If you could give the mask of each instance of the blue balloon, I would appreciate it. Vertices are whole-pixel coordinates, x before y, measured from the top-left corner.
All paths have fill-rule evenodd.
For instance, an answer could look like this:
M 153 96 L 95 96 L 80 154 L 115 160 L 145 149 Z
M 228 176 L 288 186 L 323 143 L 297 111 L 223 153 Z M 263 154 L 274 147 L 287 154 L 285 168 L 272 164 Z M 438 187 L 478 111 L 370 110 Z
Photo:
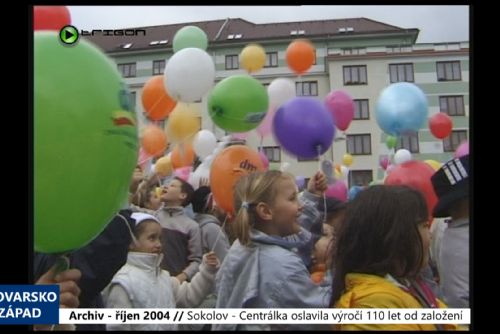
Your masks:
M 417 131 L 426 123 L 428 116 L 428 102 L 426 97 L 422 90 L 417 86 L 413 84 L 405 82 L 399 82 L 391 85 L 384 89 L 381 94 L 377 103 L 375 113 L 377 122 L 380 128 L 388 134 L 395 136 L 402 135 Z
M 304 97 L 296 97 L 283 104 L 277 111 L 274 117 L 273 124 L 273 132 L 275 139 L 283 148 L 286 151 L 292 155 L 303 158 L 313 158 L 318 156 L 318 150 L 321 155 L 328 150 L 332 143 L 335 133 L 335 127 L 332 115 L 327 110 L 325 105 L 317 99 Z
M 353 186 L 349 189 L 348 194 L 348 201 L 352 201 L 358 194 L 360 192 L 365 188 L 361 186 Z

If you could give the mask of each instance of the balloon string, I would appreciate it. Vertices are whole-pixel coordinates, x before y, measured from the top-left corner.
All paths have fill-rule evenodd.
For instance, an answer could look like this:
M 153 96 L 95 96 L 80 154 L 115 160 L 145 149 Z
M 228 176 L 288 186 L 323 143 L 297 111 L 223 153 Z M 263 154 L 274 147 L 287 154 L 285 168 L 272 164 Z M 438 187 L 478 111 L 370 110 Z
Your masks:
M 213 252 L 218 241 L 220 237 L 224 230 L 225 225 L 228 218 L 227 214 L 219 231 L 215 241 L 212 247 L 211 252 Z

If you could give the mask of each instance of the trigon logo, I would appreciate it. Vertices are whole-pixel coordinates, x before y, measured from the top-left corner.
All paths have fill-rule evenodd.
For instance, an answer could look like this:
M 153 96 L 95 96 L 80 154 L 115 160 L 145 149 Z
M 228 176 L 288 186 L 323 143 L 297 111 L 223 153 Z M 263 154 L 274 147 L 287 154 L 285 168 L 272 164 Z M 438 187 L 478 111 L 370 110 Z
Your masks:
M 68 45 L 72 45 L 76 43 L 78 41 L 79 37 L 79 33 L 75 26 L 67 25 L 60 30 L 59 35 L 60 39 L 64 44 Z

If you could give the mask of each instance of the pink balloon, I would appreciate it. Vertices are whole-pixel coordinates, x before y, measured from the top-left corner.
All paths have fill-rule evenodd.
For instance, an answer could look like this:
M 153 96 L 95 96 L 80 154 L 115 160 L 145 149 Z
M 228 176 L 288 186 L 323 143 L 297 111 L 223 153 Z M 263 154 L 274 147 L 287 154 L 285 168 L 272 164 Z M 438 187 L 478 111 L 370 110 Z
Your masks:
M 192 170 L 192 166 L 185 166 L 187 167 L 182 167 L 175 169 L 173 175 L 178 177 L 187 182 L 189 178 L 190 174 Z
M 138 157 L 138 161 L 137 163 L 140 167 L 143 172 L 145 171 L 145 169 L 152 158 L 152 156 L 146 153 L 142 147 L 141 146 L 139 152 Z
M 263 154 L 265 153 L 259 150 L 259 153 L 258 151 L 261 160 L 264 166 L 265 170 L 268 170 L 269 166 L 269 161 L 266 155 L 267 154 Z
M 348 128 L 354 116 L 355 105 L 353 100 L 351 96 L 345 91 L 338 90 L 330 92 L 326 97 L 325 102 L 326 106 L 333 116 L 336 127 L 344 132 Z
M 249 133 L 247 132 L 243 132 L 245 133 L 232 133 L 231 135 L 232 139 L 239 140 L 246 140 L 248 136 Z
M 389 159 L 388 157 L 385 157 L 381 158 L 380 162 L 380 166 L 383 170 L 387 170 L 387 168 L 389 164 Z
M 390 174 L 396 166 L 392 164 L 389 164 L 386 168 L 387 175 L 388 174 Z
M 328 197 L 333 197 L 340 200 L 344 202 L 346 202 L 348 197 L 348 190 L 346 185 L 344 181 L 340 180 L 337 180 L 336 182 L 330 185 L 328 185 L 327 189 L 324 194 Z
M 256 130 L 259 134 L 260 136 L 265 137 L 269 135 L 271 133 L 272 129 L 272 125 L 275 113 L 275 109 L 272 107 L 270 107 L 265 117 L 257 128 Z
M 460 158 L 461 157 L 469 154 L 469 145 L 468 141 L 464 141 L 463 143 L 459 145 L 454 154 L 455 159 L 456 158 Z

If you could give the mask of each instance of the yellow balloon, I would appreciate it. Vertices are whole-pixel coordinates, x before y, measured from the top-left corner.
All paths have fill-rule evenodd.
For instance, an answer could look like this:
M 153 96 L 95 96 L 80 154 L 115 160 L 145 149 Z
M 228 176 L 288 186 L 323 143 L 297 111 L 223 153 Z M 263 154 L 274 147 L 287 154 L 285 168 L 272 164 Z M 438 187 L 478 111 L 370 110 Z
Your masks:
M 240 62 L 243 68 L 247 70 L 250 73 L 258 71 L 263 68 L 265 64 L 266 58 L 265 50 L 261 46 L 257 44 L 250 44 L 244 48 L 240 54 Z
M 167 128 L 167 132 L 171 140 L 175 142 L 182 142 L 188 139 L 196 134 L 200 129 L 201 124 L 200 123 L 201 119 L 199 111 L 197 109 L 196 105 L 190 104 L 178 103 L 177 105 L 168 118 Z
M 435 160 L 425 160 L 424 162 L 431 166 L 436 172 L 442 165 L 443 164 Z
M 161 177 L 165 177 L 171 174 L 173 169 L 172 170 L 172 165 L 171 160 L 169 156 L 165 156 L 159 159 L 158 159 L 155 165 L 155 172 Z
M 343 155 L 343 164 L 348 167 L 353 164 L 353 158 L 351 154 L 347 153 Z

